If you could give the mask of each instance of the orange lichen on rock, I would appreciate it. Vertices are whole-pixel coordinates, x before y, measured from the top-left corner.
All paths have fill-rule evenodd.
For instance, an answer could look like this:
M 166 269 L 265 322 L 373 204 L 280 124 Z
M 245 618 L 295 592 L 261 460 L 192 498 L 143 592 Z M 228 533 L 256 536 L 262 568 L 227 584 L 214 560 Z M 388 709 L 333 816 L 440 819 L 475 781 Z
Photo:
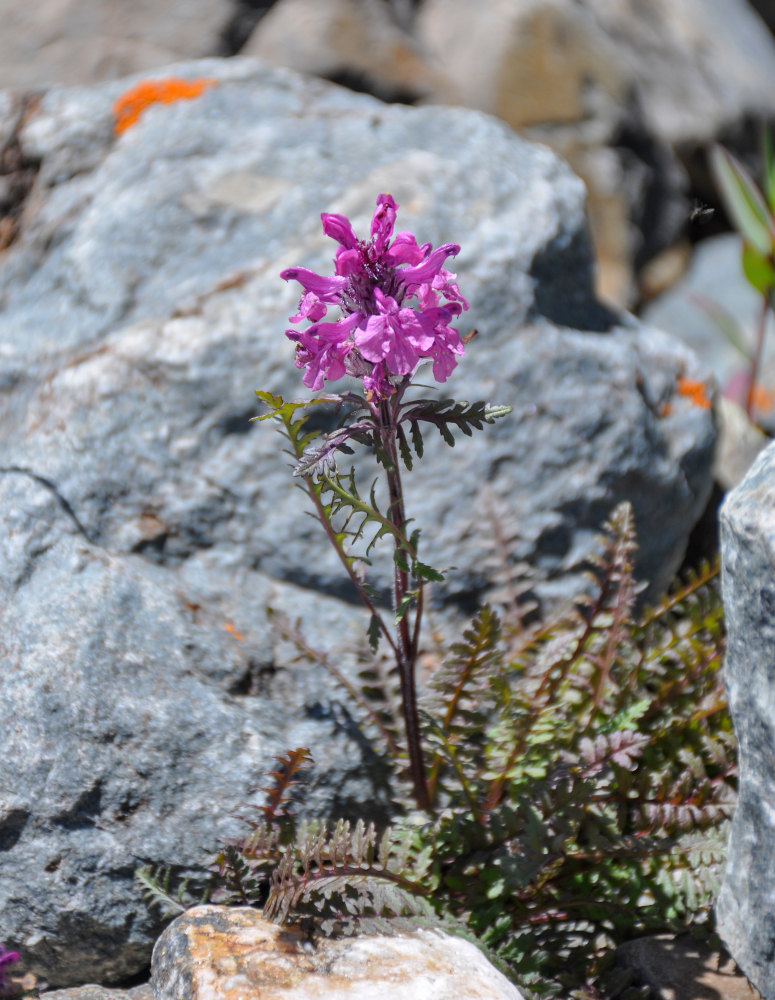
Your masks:
M 686 397 L 695 405 L 705 409 L 711 409 L 711 401 L 708 397 L 706 384 L 702 381 L 687 378 L 683 376 L 679 376 L 677 382 L 677 390 L 678 394 Z
M 244 638 L 242 634 L 238 632 L 234 624 L 230 622 L 226 622 L 224 627 L 236 640 L 241 642 Z
M 171 77 L 162 79 L 142 81 L 124 93 L 115 103 L 113 107 L 115 121 L 114 130 L 117 136 L 135 124 L 146 109 L 156 103 L 172 103 L 179 100 L 193 99 L 199 96 L 208 88 L 216 84 L 218 80 L 205 78 L 190 80 Z
M 775 392 L 769 390 L 758 384 L 753 387 L 752 394 L 752 404 L 755 410 L 761 413 L 770 413 L 775 406 Z

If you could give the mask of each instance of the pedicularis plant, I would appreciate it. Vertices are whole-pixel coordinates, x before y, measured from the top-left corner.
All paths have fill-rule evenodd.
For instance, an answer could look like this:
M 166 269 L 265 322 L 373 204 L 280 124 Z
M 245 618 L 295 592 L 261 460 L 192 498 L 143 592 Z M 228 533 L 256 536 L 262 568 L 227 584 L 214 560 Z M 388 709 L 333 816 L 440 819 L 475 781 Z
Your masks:
M 315 391 L 349 373 L 363 388 L 295 403 L 258 392 L 288 439 L 297 477 L 371 618 L 368 634 L 374 652 L 382 639 L 397 669 L 381 676 L 376 656 L 355 685 L 287 619 L 278 625 L 305 658 L 329 671 L 391 773 L 396 820 L 384 829 L 367 820 L 297 820 L 293 808 L 312 758 L 308 748 L 293 748 L 279 759 L 267 796 L 246 836 L 226 844 L 215 862 L 219 880 L 212 900 L 262 907 L 265 917 L 283 922 L 307 915 L 325 933 L 381 930 L 425 921 L 471 937 L 522 984 L 545 997 L 632 1000 L 645 994 L 604 963 L 617 941 L 642 933 L 708 923 L 724 849 L 723 825 L 734 801 L 734 745 L 720 671 L 723 643 L 722 612 L 713 569 L 706 567 L 647 612 L 639 610 L 632 563 L 635 543 L 631 509 L 624 503 L 611 514 L 599 559 L 590 561 L 590 592 L 554 619 L 525 624 L 517 601 L 500 617 L 486 604 L 443 657 L 418 708 L 415 678 L 426 584 L 444 577 L 419 559 L 419 530 L 410 530 L 400 473 L 422 455 L 422 425 L 432 424 L 451 445 L 455 428 L 469 434 L 510 408 L 414 397 L 416 371 L 429 362 L 437 381 L 445 381 L 465 349 L 452 323 L 468 306 L 444 265 L 459 247 L 419 245 L 409 232 L 391 239 L 397 205 L 381 194 L 368 239 L 360 241 L 342 215 L 322 215 L 324 230 L 339 243 L 331 278 L 293 267 L 282 274 L 304 287 L 298 314 L 291 321 L 312 325 L 288 331 L 305 384 Z M 364 574 L 372 547 L 385 538 L 393 549 L 393 616 L 386 614 Z M 380 503 L 377 486 L 362 494 L 353 470 L 341 472 L 334 459 L 357 444 L 371 449 L 387 485 Z M 137 874 L 153 899 L 174 913 L 192 902 L 183 889 L 171 894 L 168 875 Z M 310 409 L 323 402 L 337 404 L 339 423 L 325 435 L 307 428 Z M 329 306 L 339 306 L 340 319 L 324 322 Z M 412 794 L 406 795 L 406 759 Z
M 511 412 L 511 407 L 418 398 L 411 392 L 418 370 L 431 363 L 434 380 L 444 383 L 465 351 L 464 339 L 451 324 L 468 306 L 452 274 L 442 266 L 460 251 L 458 244 L 420 245 L 410 231 L 393 235 L 397 206 L 390 194 L 380 194 L 367 240 L 358 238 L 346 216 L 322 213 L 323 231 L 337 242 L 333 276 L 323 276 L 301 267 L 286 269 L 281 277 L 299 282 L 304 290 L 293 323 L 312 321 L 305 329 L 289 329 L 285 335 L 296 344 L 296 363 L 308 388 L 316 391 L 348 374 L 362 384 L 362 392 L 347 391 L 302 402 L 288 402 L 263 390 L 256 393 L 271 410 L 257 419 L 277 419 L 289 441 L 299 477 L 346 572 L 371 615 L 368 633 L 374 651 L 382 638 L 389 646 L 399 674 L 404 736 L 416 806 L 427 811 L 431 804 L 421 741 L 415 678 L 426 582 L 444 580 L 444 574 L 419 559 L 420 529 L 411 529 L 405 508 L 401 466 L 409 470 L 423 453 L 422 424 L 433 424 L 450 445 L 454 445 L 453 427 L 467 434 Z M 393 552 L 393 619 L 387 620 L 364 573 L 373 546 L 383 537 L 391 541 Z M 366 496 L 359 491 L 354 469 L 342 472 L 336 462 L 337 453 L 352 453 L 353 442 L 370 448 L 385 477 L 386 501 L 380 505 L 376 479 Z M 323 402 L 341 406 L 338 428 L 324 435 L 306 429 L 310 406 Z M 326 319 L 330 305 L 339 308 L 339 318 L 332 322 Z

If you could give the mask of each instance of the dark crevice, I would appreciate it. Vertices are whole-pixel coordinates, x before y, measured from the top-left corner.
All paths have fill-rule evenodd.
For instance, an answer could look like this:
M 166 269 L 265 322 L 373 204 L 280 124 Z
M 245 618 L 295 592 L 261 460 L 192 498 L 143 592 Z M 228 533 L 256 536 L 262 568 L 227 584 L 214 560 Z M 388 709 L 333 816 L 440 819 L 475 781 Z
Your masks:
M 356 70 L 343 69 L 338 72 L 326 75 L 326 80 L 355 92 L 367 94 L 377 97 L 386 103 L 393 104 L 415 105 L 421 96 L 417 91 L 406 87 L 388 85 L 383 81 L 378 82 L 367 73 Z
M 20 134 L 25 123 L 38 109 L 40 98 L 36 95 L 24 95 L 18 99 L 17 118 L 8 140 L 0 148 L 0 253 L 10 246 L 18 236 L 21 230 L 21 222 L 27 199 L 33 187 L 40 168 L 40 160 L 33 158 L 26 154 L 21 145 Z
M 279 669 L 272 663 L 258 662 L 250 660 L 244 673 L 229 686 L 228 693 L 233 696 L 255 696 L 267 698 L 271 696 L 272 683 Z
M 101 813 L 102 785 L 99 780 L 95 785 L 83 791 L 71 808 L 53 817 L 53 822 L 59 826 L 69 830 L 82 829 L 92 827 L 96 824 L 96 819 Z
M 239 0 L 234 6 L 234 12 L 228 22 L 222 30 L 217 49 L 217 55 L 226 57 L 236 55 L 247 42 L 255 27 L 261 19 L 273 6 L 276 0 Z
M 4 819 L 0 823 L 0 852 L 8 851 L 12 849 L 20 838 L 30 818 L 31 814 L 28 810 L 18 809 L 11 809 Z
M 51 491 L 64 512 L 72 522 L 80 534 L 91 544 L 95 544 L 95 540 L 90 535 L 68 501 L 59 491 L 55 483 L 45 477 L 41 476 L 26 468 L 15 466 L 0 467 L 0 474 L 17 474 L 24 475 Z

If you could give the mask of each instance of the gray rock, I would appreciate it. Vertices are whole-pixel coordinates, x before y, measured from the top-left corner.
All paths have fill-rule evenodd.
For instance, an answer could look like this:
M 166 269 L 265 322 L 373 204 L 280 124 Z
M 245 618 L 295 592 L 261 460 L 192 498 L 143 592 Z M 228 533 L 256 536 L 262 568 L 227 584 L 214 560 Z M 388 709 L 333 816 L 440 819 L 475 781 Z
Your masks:
M 80 987 L 46 992 L 47 1000 L 153 1000 L 153 992 L 150 984 L 146 984 L 126 990 L 106 988 L 95 984 L 90 984 Z
M 437 96 L 444 85 L 444 78 L 434 71 L 417 40 L 410 33 L 410 19 L 405 3 L 382 0 L 278 0 L 258 23 L 240 53 L 244 55 L 264 59 L 273 64 L 335 80 L 346 80 L 384 100 L 414 101 L 421 97 Z
M 733 721 L 738 739 L 740 775 L 739 798 L 731 829 L 726 870 L 717 908 L 717 928 L 731 955 L 767 1000 L 775 998 L 775 913 L 773 909 L 773 854 L 775 850 L 775 736 L 773 665 L 775 658 L 775 590 L 772 583 L 775 570 L 775 444 L 771 444 L 759 456 L 741 484 L 729 494 L 721 510 L 721 538 L 723 569 L 723 596 L 728 636 L 726 679 Z
M 113 3 L 108 0 L 46 0 L 32 8 L 11 0 L 0 0 L 0 22 L 4 26 L 0 38 L 0 88 L 34 89 L 53 84 L 84 84 L 149 70 L 177 60 L 218 54 L 220 34 L 232 16 L 232 0 L 194 0 L 155 2 L 151 0 L 136 0 L 129 6 Z
M 512 403 L 516 414 L 451 452 L 429 436 L 426 458 L 407 480 L 409 512 L 423 529 L 429 560 L 459 566 L 437 598 L 453 615 L 489 590 L 493 541 L 487 510 L 496 506 L 515 559 L 531 559 L 543 598 L 568 598 L 601 523 L 621 498 L 633 500 L 642 540 L 640 572 L 661 590 L 679 564 L 688 534 L 710 491 L 712 413 L 676 392 L 677 377 L 704 378 L 693 357 L 657 332 L 605 310 L 594 300 L 582 185 L 550 151 L 524 143 L 492 118 L 470 111 L 394 107 L 245 59 L 173 66 L 159 74 L 219 79 L 197 99 L 150 107 L 135 126 L 115 139 L 111 105 L 133 81 L 47 93 L 19 134 L 24 151 L 41 162 L 20 230 L 0 269 L 0 560 L 3 724 L 0 736 L 0 921 L 5 941 L 54 986 L 119 980 L 143 969 L 159 926 L 132 885 L 133 869 L 144 862 L 194 868 L 238 825 L 233 816 L 275 754 L 291 746 L 310 746 L 320 764 L 305 807 L 312 812 L 388 811 L 381 772 L 321 672 L 301 664 L 267 624 L 267 604 L 284 611 L 352 678 L 363 646 L 364 614 L 346 601 L 341 572 L 289 478 L 279 439 L 267 425 L 250 426 L 256 386 L 294 397 L 302 388 L 284 332 L 299 295 L 277 277 L 290 264 L 328 268 L 333 246 L 320 234 L 320 210 L 345 211 L 363 231 L 379 191 L 391 190 L 402 207 L 398 222 L 431 242 L 460 241 L 458 275 L 480 334 L 447 388 L 451 395 Z M 385 579 L 387 555 L 375 566 L 375 583 Z

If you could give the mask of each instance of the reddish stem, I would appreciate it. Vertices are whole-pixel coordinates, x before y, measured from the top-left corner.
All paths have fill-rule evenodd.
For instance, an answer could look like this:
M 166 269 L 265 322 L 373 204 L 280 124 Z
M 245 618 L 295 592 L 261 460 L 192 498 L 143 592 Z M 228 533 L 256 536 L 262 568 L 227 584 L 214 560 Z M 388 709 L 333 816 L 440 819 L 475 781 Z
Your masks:
M 430 799 L 422 749 L 417 703 L 415 671 L 419 633 L 419 619 L 422 613 L 422 608 L 419 602 L 415 612 L 414 628 L 410 628 L 409 611 L 405 610 L 397 627 L 397 664 L 399 672 L 403 715 L 411 776 L 415 800 L 419 808 L 430 811 Z M 394 525 L 398 536 L 393 544 L 396 550 L 400 548 L 398 537 L 406 537 L 406 523 L 396 441 L 396 428 L 393 409 L 389 400 L 383 400 L 380 405 L 378 413 L 381 443 L 388 458 L 387 476 L 389 495 L 388 517 Z M 402 606 L 402 602 L 408 592 L 408 573 L 395 562 L 394 567 L 394 604 L 396 612 Z

